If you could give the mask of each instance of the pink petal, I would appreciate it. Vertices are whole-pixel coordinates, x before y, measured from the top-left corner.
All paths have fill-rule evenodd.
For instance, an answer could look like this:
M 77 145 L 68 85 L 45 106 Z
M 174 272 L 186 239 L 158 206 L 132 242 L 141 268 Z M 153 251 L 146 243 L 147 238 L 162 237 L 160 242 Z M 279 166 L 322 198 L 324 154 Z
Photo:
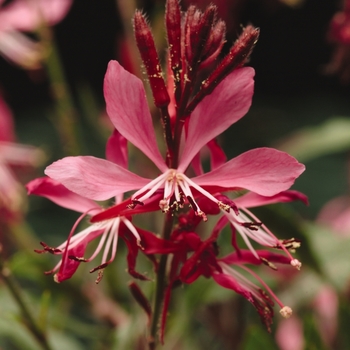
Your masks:
M 289 189 L 299 175 L 305 170 L 305 166 L 297 161 L 296 159 L 286 153 L 270 148 L 258 148 L 246 152 L 208 173 L 192 179 L 195 183 L 201 186 L 217 186 L 228 189 L 243 188 L 257 193 L 264 196 L 272 196 L 278 193 Z
M 253 192 L 249 192 L 242 196 L 237 198 L 234 200 L 235 204 L 239 207 L 249 208 L 261 206 L 278 203 L 284 203 L 293 201 L 298 200 L 302 201 L 304 204 L 308 205 L 308 198 L 302 193 L 297 191 L 291 190 L 287 190 L 289 191 L 284 191 L 277 194 L 273 196 L 268 197 L 259 195 Z
M 98 206 L 95 202 L 89 199 L 83 197 L 69 190 L 58 182 L 48 177 L 41 177 L 43 178 L 38 178 L 28 183 L 26 186 L 28 194 L 32 194 L 44 197 L 48 199 L 62 207 L 83 213 L 89 211 L 89 214 L 93 214 L 90 210 L 94 208 L 100 212 L 102 208 Z
M 140 188 L 146 185 L 150 180 L 142 178 L 123 168 L 109 161 L 89 156 L 82 156 L 80 157 L 67 157 L 55 162 L 46 168 L 45 174 L 61 183 L 70 190 L 82 196 L 95 200 L 105 200 L 113 197 L 121 193 Z
M 127 141 L 115 128 L 113 133 L 110 137 L 107 142 L 106 149 L 106 159 L 126 169 L 127 169 L 128 165 L 128 158 Z
M 103 233 L 103 230 L 96 230 L 91 232 L 76 246 L 73 248 L 67 250 L 69 251 L 65 251 L 62 257 L 61 265 L 59 271 L 55 276 L 55 281 L 59 283 L 72 277 L 74 273 L 75 273 L 81 262 L 73 259 L 70 259 L 69 256 L 83 258 L 85 253 L 86 248 L 88 243 Z
M 232 276 L 222 273 L 213 273 L 213 275 L 212 276 L 216 283 L 225 288 L 230 289 L 240 294 L 244 297 L 251 302 L 252 300 L 251 295 L 248 290 L 247 290 L 241 286 L 239 282 Z
M 49 25 L 53 25 L 62 20 L 70 9 L 73 0 L 16 0 L 0 9 L 0 30 L 16 29 L 26 31 L 34 31 L 40 25 L 43 20 Z
M 256 265 L 260 265 L 264 262 L 261 260 L 256 258 L 254 254 L 249 250 L 243 250 L 243 249 L 238 252 L 231 253 L 224 257 L 218 260 L 225 262 L 227 264 L 245 264 L 247 263 Z M 284 264 L 290 264 L 290 258 L 282 254 L 276 253 L 270 251 L 264 250 L 257 250 L 256 252 L 260 258 L 264 258 L 270 262 Z
M 188 130 L 185 147 L 179 166 L 179 171 L 183 171 L 186 169 L 193 158 L 203 146 L 220 134 L 246 114 L 251 104 L 253 93 L 254 83 L 253 79 L 254 71 L 250 66 L 245 68 L 239 69 L 234 71 L 223 80 L 211 94 L 205 97 L 195 109 L 190 117 Z
M 301 350 L 305 349 L 304 345 L 304 334 L 302 322 L 296 317 L 290 317 L 292 318 L 280 320 L 278 328 L 276 332 L 276 341 L 278 345 L 280 350 Z
M 126 71 L 117 61 L 110 61 L 106 73 L 104 83 L 104 94 L 107 108 L 107 112 L 112 122 L 118 131 L 128 140 L 138 148 L 153 161 L 156 166 L 162 171 L 167 170 L 164 160 L 160 153 L 158 148 L 150 114 L 142 81 L 135 76 Z
M 12 114 L 10 110 L 3 99 L 0 94 L 0 141 L 14 142 L 15 138 L 14 133 L 14 128 Z

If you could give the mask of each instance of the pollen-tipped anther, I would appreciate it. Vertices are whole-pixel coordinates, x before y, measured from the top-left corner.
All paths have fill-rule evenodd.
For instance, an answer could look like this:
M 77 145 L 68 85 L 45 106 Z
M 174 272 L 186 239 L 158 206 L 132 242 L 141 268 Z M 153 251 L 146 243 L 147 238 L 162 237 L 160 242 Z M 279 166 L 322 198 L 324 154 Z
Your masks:
M 295 259 L 294 259 L 292 260 L 291 260 L 290 264 L 298 270 L 300 270 L 302 265 L 302 264 L 299 260 Z
M 287 318 L 288 318 L 292 316 L 292 309 L 288 306 L 283 306 L 285 307 L 281 308 L 280 313 L 282 317 Z

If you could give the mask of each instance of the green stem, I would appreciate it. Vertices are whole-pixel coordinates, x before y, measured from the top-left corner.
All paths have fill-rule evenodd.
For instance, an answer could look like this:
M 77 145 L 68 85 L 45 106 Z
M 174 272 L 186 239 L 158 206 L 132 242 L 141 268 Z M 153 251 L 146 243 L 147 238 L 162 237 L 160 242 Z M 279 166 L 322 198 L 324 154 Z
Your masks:
M 2 248 L 0 245 L 0 276 L 8 288 L 13 297 L 17 303 L 20 309 L 26 325 L 32 334 L 44 350 L 51 350 L 51 348 L 44 333 L 38 326 L 35 320 L 25 302 L 21 291 L 15 279 L 11 274 L 10 270 L 4 266 L 4 262 L 1 253 Z
M 156 349 L 157 343 L 157 333 L 159 326 L 159 322 L 163 301 L 165 289 L 167 285 L 166 276 L 166 270 L 167 264 L 168 254 L 163 254 L 160 258 L 159 264 L 156 277 L 156 288 L 155 293 L 153 310 L 151 327 L 150 328 L 149 349 L 152 350 Z M 162 238 L 168 240 L 170 237 L 171 232 L 173 227 L 174 217 L 171 213 L 167 213 L 164 224 Z
M 55 101 L 56 117 L 56 126 L 58 130 L 63 148 L 65 153 L 72 155 L 80 154 L 79 138 L 77 127 L 77 116 L 76 112 L 62 64 L 59 55 L 58 50 L 53 39 L 53 35 L 49 27 L 43 25 L 40 29 L 39 34 L 45 50 L 45 60 L 44 62 L 48 76 L 53 97 Z

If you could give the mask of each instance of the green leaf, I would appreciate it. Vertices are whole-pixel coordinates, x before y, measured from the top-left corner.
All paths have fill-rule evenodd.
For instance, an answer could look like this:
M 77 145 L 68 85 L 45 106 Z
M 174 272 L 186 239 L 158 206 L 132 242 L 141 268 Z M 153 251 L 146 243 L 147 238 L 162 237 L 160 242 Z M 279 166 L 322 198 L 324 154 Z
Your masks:
M 343 151 L 350 149 L 350 119 L 348 118 L 337 117 L 328 120 L 322 124 L 314 127 L 307 127 L 295 133 L 278 145 L 278 148 L 292 155 L 302 162 L 308 161 L 319 157 L 325 155 Z
M 244 342 L 242 347 L 240 348 L 243 350 L 278 350 L 278 348 L 276 344 L 275 345 L 274 337 L 264 329 L 261 327 L 255 326 L 251 326 L 253 327 L 248 328 L 246 334 Z

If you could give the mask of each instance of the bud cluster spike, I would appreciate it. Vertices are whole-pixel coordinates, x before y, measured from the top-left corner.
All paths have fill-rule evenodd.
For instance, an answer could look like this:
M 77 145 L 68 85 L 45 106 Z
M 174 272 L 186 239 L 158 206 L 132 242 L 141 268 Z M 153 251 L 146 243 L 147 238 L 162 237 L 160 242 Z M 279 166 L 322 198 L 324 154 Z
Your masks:
M 241 67 L 247 62 L 259 37 L 260 29 L 250 25 L 245 28 L 240 36 L 232 47 L 229 52 L 220 63 L 217 68 L 213 71 L 207 79 L 203 81 L 200 91 L 197 94 L 186 109 L 186 114 L 191 113 L 195 107 L 205 96 L 210 94 L 225 77 L 236 68 Z
M 134 29 L 136 42 L 144 65 L 145 66 L 156 107 L 160 108 L 169 105 L 170 99 L 163 76 L 161 65 L 150 28 L 144 16 L 140 11 L 136 11 L 134 17 Z

